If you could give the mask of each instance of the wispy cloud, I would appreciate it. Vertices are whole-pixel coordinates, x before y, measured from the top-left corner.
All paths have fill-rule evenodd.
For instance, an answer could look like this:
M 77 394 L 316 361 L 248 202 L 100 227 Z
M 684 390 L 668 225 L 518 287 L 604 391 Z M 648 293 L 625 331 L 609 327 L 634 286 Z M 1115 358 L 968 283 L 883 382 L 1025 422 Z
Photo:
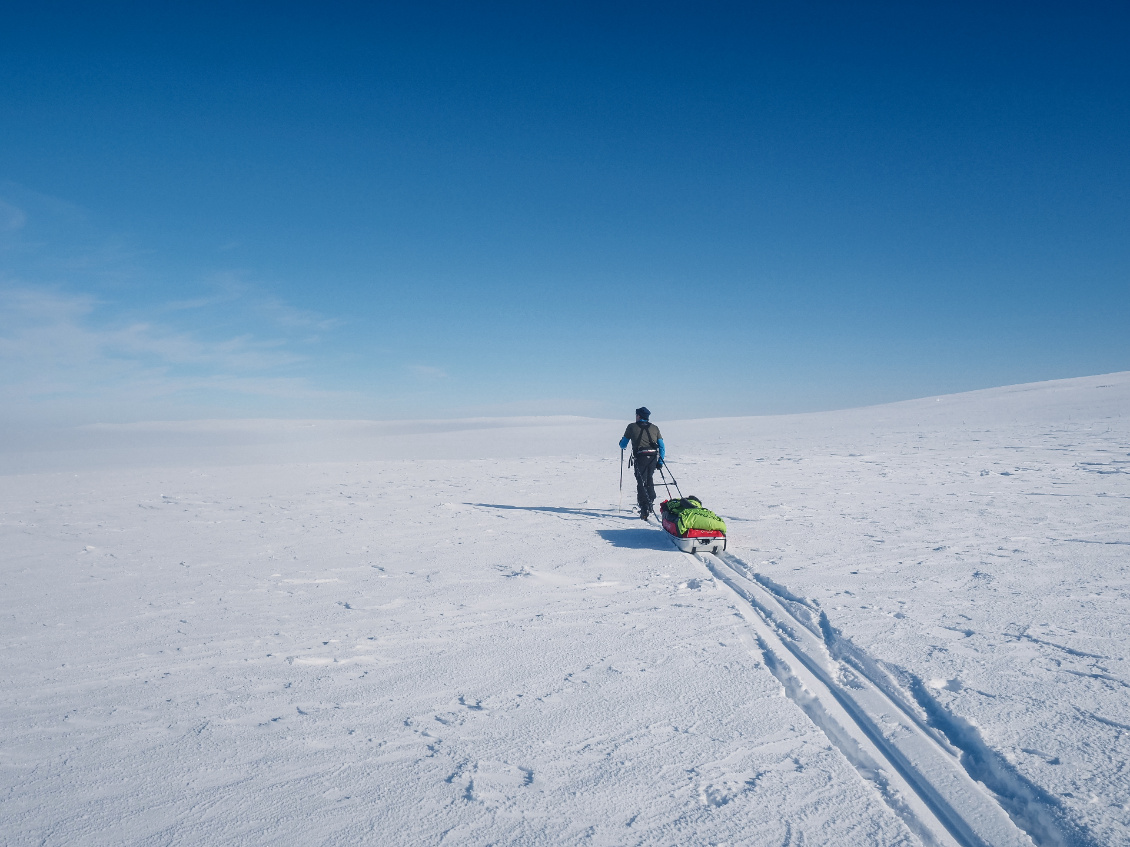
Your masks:
M 13 232 L 22 229 L 26 223 L 27 217 L 25 212 L 17 207 L 0 199 L 0 232 Z
M 208 365 L 228 371 L 264 370 L 304 361 L 306 357 L 289 352 L 284 349 L 286 342 L 282 340 L 260 341 L 247 335 L 216 341 L 204 341 L 187 332 L 178 332 L 165 327 L 142 323 L 109 332 L 103 331 L 96 335 L 101 348 L 109 354 L 139 358 L 150 357 L 169 364 L 184 365 Z
M 408 366 L 408 372 L 421 381 L 433 381 L 447 379 L 448 375 L 442 368 L 421 364 L 413 364 Z
M 234 269 L 228 269 L 210 273 L 202 282 L 203 287 L 212 289 L 213 293 L 206 296 L 172 301 L 163 306 L 168 310 L 192 310 L 239 302 L 243 306 L 279 328 L 325 331 L 342 325 L 342 321 L 313 310 L 298 308 L 278 297 L 266 292 L 267 286 L 255 280 L 252 274 Z
M 10 274 L 17 273 L 36 282 L 67 280 L 70 284 L 88 286 L 103 283 L 119 284 L 126 280 L 137 280 L 143 273 L 143 260 L 150 254 L 126 235 L 102 231 L 95 223 L 86 209 L 69 201 L 8 182 L 0 182 L 0 254 L 5 258 L 5 270 Z
M 0 290 L 0 357 L 30 361 L 72 361 L 76 363 L 104 357 L 141 360 L 148 359 L 168 365 L 207 365 L 227 371 L 264 370 L 298 362 L 305 358 L 285 350 L 283 340 L 257 340 L 248 335 L 218 340 L 205 340 L 189 332 L 154 323 L 134 323 L 119 327 L 101 327 L 93 325 L 91 319 L 98 301 L 89 295 L 26 289 Z
M 189 311 L 207 308 L 233 301 L 238 298 L 234 295 L 222 294 L 187 299 L 169 301 L 159 307 L 162 312 L 172 312 Z
M 12 286 L 0 289 L 0 387 L 13 405 L 33 406 L 44 399 L 82 401 L 96 398 L 103 403 L 112 398 L 133 403 L 147 400 L 195 397 L 220 393 L 279 399 L 310 400 L 338 395 L 315 388 L 306 379 L 291 372 L 307 358 L 290 350 L 286 339 L 259 339 L 250 334 L 217 339 L 205 338 L 199 333 L 154 322 L 135 322 L 120 326 L 98 318 L 99 301 L 90 295 Z
M 0 417 L 82 420 L 151 418 L 155 416 L 321 414 L 332 408 L 357 407 L 359 393 L 327 390 L 317 385 L 324 362 L 315 361 L 333 341 L 323 337 L 344 323 L 333 317 L 289 303 L 254 271 L 238 268 L 149 270 L 155 255 L 116 233 L 106 233 L 83 207 L 6 182 L 0 183 L 0 349 Z
M 266 316 L 282 327 L 322 330 L 328 330 L 341 325 L 341 320 L 334 318 L 330 318 L 313 311 L 296 308 L 274 297 L 266 297 L 258 300 L 257 308 Z

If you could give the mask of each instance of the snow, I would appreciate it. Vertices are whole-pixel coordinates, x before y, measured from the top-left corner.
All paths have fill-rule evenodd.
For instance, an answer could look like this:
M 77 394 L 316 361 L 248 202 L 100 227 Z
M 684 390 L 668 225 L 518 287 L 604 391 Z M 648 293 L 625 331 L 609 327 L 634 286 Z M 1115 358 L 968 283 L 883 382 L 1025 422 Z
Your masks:
M 679 485 L 727 518 L 731 549 L 720 557 L 679 554 L 655 527 L 616 511 L 621 421 L 562 418 L 397 423 L 252 421 L 122 425 L 13 434 L 0 454 L 0 714 L 0 842 L 15 844 L 561 844 L 1110 845 L 1130 842 L 1130 602 L 1130 372 L 813 415 L 667 422 L 659 418 Z

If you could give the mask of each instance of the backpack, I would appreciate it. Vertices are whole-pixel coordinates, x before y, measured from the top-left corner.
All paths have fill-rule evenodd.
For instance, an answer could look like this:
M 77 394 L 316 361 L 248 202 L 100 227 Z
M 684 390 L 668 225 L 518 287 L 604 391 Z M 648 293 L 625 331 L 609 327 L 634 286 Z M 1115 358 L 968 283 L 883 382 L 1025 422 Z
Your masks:
M 654 450 L 658 449 L 658 443 L 651 433 L 653 425 L 648 422 L 635 422 L 640 434 L 638 443 L 634 447 L 634 452 L 639 452 L 645 450 Z

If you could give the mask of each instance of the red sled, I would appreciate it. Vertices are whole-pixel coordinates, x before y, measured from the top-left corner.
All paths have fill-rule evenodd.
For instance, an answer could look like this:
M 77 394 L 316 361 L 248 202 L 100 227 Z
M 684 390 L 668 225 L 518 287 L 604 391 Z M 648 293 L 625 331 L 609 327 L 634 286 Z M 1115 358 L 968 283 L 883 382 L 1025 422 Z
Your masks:
M 703 552 L 718 553 L 726 550 L 726 536 L 724 532 L 716 530 L 708 530 L 690 529 L 681 535 L 678 531 L 677 524 L 668 517 L 666 511 L 662 509 L 662 526 L 673 542 L 681 551 L 690 553 Z

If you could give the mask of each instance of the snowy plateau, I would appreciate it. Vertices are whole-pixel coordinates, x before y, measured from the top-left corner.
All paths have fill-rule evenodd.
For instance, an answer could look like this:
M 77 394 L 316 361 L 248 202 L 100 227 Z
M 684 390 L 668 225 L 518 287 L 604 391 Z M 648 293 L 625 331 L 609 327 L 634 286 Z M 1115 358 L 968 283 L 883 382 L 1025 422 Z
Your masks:
M 729 550 L 716 556 L 679 553 L 659 529 L 632 516 L 630 473 L 618 513 L 621 421 L 545 418 L 415 422 L 213 421 L 96 426 L 6 433 L 0 459 L 0 843 L 8 845 L 957 845 L 1130 845 L 1130 371 L 810 415 L 665 421 L 659 398 L 627 398 L 655 408 L 678 484 L 728 521 Z

